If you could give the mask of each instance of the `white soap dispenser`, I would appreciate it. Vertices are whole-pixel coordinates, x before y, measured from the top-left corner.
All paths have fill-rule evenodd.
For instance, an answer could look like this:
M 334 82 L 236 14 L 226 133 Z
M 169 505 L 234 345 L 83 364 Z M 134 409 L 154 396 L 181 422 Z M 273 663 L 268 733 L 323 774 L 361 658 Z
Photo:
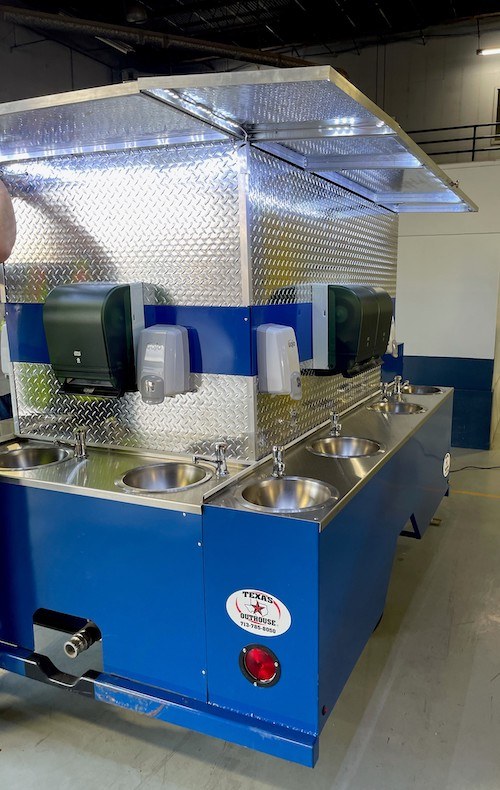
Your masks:
M 259 391 L 274 394 L 287 394 L 294 400 L 300 400 L 302 395 L 300 368 L 297 343 L 295 333 L 292 327 L 275 324 L 265 324 L 257 328 L 257 354 L 259 385 Z
M 190 360 L 189 353 L 188 331 L 185 327 L 176 325 L 164 325 L 158 324 L 145 329 L 140 333 L 137 366 L 137 386 L 143 400 L 146 404 L 158 404 L 163 402 L 164 398 L 189 391 Z

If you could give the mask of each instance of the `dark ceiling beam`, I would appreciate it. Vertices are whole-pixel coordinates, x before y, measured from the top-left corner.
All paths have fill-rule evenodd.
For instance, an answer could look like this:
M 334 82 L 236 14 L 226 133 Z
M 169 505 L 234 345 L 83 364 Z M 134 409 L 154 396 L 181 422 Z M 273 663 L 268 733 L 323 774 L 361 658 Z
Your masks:
M 172 47 L 210 53 L 217 57 L 226 57 L 237 60 L 281 67 L 292 67 L 312 65 L 309 61 L 299 58 L 227 44 L 220 44 L 206 40 L 169 34 L 157 31 L 93 21 L 74 17 L 68 17 L 9 6 L 0 5 L 0 18 L 5 21 L 38 28 L 72 34 L 80 34 L 128 42 L 136 46 L 164 49 Z

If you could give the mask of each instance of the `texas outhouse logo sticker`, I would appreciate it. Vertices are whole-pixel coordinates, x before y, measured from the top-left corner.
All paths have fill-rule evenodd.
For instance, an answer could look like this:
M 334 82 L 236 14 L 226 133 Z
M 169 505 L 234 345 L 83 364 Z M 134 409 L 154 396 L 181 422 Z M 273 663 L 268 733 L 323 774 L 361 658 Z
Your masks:
M 226 601 L 226 609 L 229 616 L 238 626 L 253 633 L 257 633 L 263 636 L 275 637 L 284 633 L 291 627 L 291 615 L 284 603 L 277 598 L 264 591 L 252 589 L 242 589 L 231 594 Z

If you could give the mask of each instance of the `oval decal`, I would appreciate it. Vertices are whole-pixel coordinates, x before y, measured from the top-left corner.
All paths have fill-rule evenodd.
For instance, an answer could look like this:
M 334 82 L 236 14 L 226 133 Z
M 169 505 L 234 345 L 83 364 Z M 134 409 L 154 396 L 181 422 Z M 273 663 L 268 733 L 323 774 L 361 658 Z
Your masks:
M 226 602 L 226 611 L 233 622 L 241 628 L 259 636 L 275 637 L 285 633 L 291 627 L 291 614 L 283 602 L 269 593 L 251 588 L 237 590 L 229 596 Z
M 443 461 L 443 476 L 447 478 L 449 476 L 451 465 L 451 456 L 449 452 L 445 454 Z

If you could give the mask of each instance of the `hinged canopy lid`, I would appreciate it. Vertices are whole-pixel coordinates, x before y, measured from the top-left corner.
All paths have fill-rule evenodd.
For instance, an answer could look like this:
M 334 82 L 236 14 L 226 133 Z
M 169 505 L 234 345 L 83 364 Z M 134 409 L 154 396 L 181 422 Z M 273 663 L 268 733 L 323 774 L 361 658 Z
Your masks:
M 135 82 L 0 104 L 0 162 L 79 153 L 240 139 L 361 195 L 396 212 L 476 211 L 477 207 L 401 128 L 398 124 L 330 66 L 312 66 L 303 68 L 254 70 L 241 72 L 142 78 Z

